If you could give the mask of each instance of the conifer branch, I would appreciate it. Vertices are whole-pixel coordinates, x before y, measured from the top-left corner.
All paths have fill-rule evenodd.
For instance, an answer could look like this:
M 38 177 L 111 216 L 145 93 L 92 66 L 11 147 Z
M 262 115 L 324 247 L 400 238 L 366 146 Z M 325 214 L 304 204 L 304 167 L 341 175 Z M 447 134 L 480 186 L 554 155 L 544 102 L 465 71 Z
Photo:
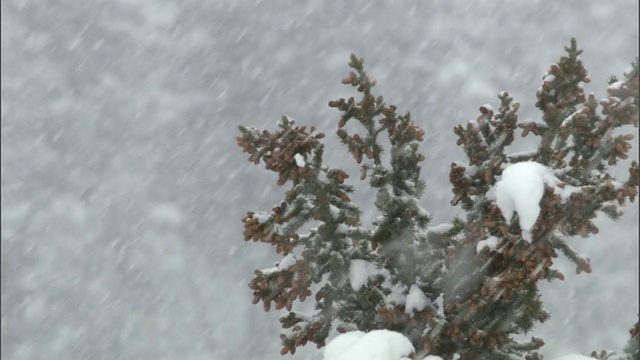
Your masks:
M 378 191 L 372 202 L 380 214 L 369 228 L 361 223 L 361 210 L 350 201 L 358 183 L 348 183 L 349 173 L 323 164 L 323 135 L 283 117 L 276 132 L 240 126 L 237 141 L 255 165 L 263 163 L 266 169 L 277 173 L 277 186 L 289 185 L 283 200 L 268 212 L 248 212 L 244 219 L 244 239 L 271 244 L 283 257 L 274 267 L 256 270 L 250 284 L 255 304 L 262 302 L 264 310 L 286 309 L 281 319 L 282 354 L 295 353 L 297 347 L 310 343 L 323 347 L 331 329 L 369 331 L 382 328 L 400 331 L 412 341 L 419 357 L 436 354 L 447 360 L 482 358 L 539 360 L 543 340 L 534 337 L 529 341 L 514 341 L 514 335 L 527 333 L 550 316 L 541 303 L 538 281 L 564 279 L 564 275 L 551 267 L 560 252 L 576 265 L 578 272 L 592 272 L 588 257 L 577 253 L 567 242 L 567 237 L 595 235 L 599 230 L 592 222 L 601 212 L 614 220 L 622 216 L 622 206 L 636 198 L 640 184 L 640 167 L 636 161 L 630 162 L 628 179 L 619 182 L 606 170 L 628 157 L 632 134 L 611 135 L 626 126 L 638 126 L 639 65 L 637 59 L 621 81 L 612 76 L 607 89 L 608 97 L 599 101 L 593 94 L 585 95 L 581 85 L 590 81 L 579 57 L 582 52 L 573 38 L 559 62 L 550 66 L 536 95 L 542 122 L 518 122 L 519 104 L 506 92 L 500 92 L 497 112 L 488 104 L 479 107 L 479 117 L 453 129 L 468 161 L 451 163 L 449 176 L 453 193 L 452 206 L 460 205 L 466 216 L 429 228 L 431 216 L 419 203 L 426 186 L 419 174 L 424 157 L 418 150 L 425 134 L 408 113 L 401 115 L 372 90 L 376 83 L 364 70 L 364 60 L 352 54 L 349 64 L 352 70 L 342 83 L 354 87 L 360 97 L 329 101 L 329 106 L 340 111 L 337 136 L 360 167 L 360 178 Z M 490 193 L 507 167 L 523 161 L 537 162 L 549 171 L 539 203 L 539 216 L 530 232 L 531 238 L 524 242 L 521 214 L 508 219 Z M 514 140 L 515 128 L 539 137 L 539 146 L 534 150 L 513 154 L 504 151 Z M 302 315 L 294 306 L 310 297 L 315 301 L 315 312 Z M 638 348 L 631 343 L 626 352 L 638 358 Z M 385 134 L 390 145 L 385 149 L 378 140 Z M 638 323 L 631 331 L 632 341 L 638 340 Z M 388 161 L 381 155 L 388 151 Z

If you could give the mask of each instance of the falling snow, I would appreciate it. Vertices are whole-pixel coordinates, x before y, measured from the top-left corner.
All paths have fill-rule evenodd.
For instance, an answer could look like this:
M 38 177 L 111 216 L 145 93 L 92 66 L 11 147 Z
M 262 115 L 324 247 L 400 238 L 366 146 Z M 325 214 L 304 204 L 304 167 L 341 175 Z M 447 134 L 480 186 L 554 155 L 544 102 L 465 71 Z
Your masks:
M 2 162 L 2 282 L 2 360 L 37 359 L 281 359 L 278 316 L 252 304 L 247 284 L 256 268 L 292 265 L 267 247 L 243 242 L 241 218 L 249 211 L 267 211 L 281 201 L 282 188 L 276 187 L 273 174 L 251 165 L 234 141 L 239 123 L 273 130 L 283 113 L 292 113 L 298 126 L 313 125 L 327 134 L 327 166 L 353 168 L 353 161 L 344 151 L 332 150 L 338 113 L 326 106 L 327 101 L 348 93 L 339 81 L 347 74 L 349 53 L 365 56 L 368 70 L 378 81 L 377 91 L 426 130 L 424 174 L 428 187 L 420 205 L 431 213 L 435 224 L 451 221 L 456 210 L 450 206 L 449 163 L 465 158 L 450 128 L 476 117 L 479 103 L 499 107 L 496 93 L 507 88 L 521 104 L 521 117 L 540 120 L 533 103 L 546 66 L 563 54 L 561 49 L 573 35 L 586 47 L 582 58 L 593 81 L 586 87 L 603 97 L 609 75 L 620 75 L 637 53 L 637 3 L 626 0 L 598 1 L 584 7 L 581 1 L 554 2 L 545 7 L 534 1 L 516 5 L 465 1 L 363 4 L 345 1 L 329 6 L 322 2 L 214 1 L 53 1 L 2 0 L 2 37 L 1 130 Z M 553 339 L 542 349 L 546 358 L 604 348 L 621 349 L 628 339 L 629 315 L 637 313 L 637 270 L 638 242 L 627 242 L 638 237 L 638 207 L 634 207 L 614 226 L 601 226 L 599 235 L 575 245 L 581 253 L 588 254 L 599 276 L 573 278 L 571 264 L 556 264 L 568 277 L 562 284 L 543 284 L 542 295 L 552 318 L 533 330 L 536 336 Z M 406 288 L 396 288 L 387 300 L 421 306 Z M 299 348 L 292 360 L 317 360 L 322 356 L 314 346 Z M 371 193 L 356 192 L 352 202 L 369 205 Z M 511 150 L 524 152 L 534 145 L 530 135 Z M 376 214 L 366 208 L 361 223 L 370 224 Z M 616 294 L 614 305 L 608 296 L 593 296 L 594 287 L 602 294 Z M 362 276 L 351 284 L 362 286 Z

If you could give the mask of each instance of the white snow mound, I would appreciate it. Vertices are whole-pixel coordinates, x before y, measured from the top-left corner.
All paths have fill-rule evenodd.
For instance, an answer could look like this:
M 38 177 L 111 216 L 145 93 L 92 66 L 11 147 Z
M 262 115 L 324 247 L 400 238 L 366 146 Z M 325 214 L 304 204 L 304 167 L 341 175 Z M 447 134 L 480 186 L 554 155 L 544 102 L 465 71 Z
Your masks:
M 369 275 L 366 261 L 358 259 L 353 259 L 355 260 L 351 260 L 349 273 L 350 283 L 353 290 L 357 291 L 361 288 L 367 283 Z
M 305 167 L 306 165 L 306 164 L 304 156 L 299 153 L 297 153 L 294 155 L 294 159 L 298 167 Z
M 552 171 L 545 166 L 536 162 L 528 161 L 513 164 L 509 166 L 503 171 L 502 178 L 496 185 L 496 202 L 506 220 L 510 221 L 516 211 L 518 213 L 520 226 L 522 230 L 522 238 L 531 243 L 531 231 L 540 213 L 540 208 L 539 204 L 544 192 L 544 183 L 555 188 L 559 181 L 555 176 Z
M 482 240 L 478 242 L 476 249 L 476 252 L 479 253 L 485 248 L 489 248 L 491 252 L 492 251 L 495 250 L 499 242 L 498 238 L 497 238 L 493 236 L 489 236 L 486 240 Z
M 554 359 L 556 360 L 593 360 L 593 358 L 591 357 L 586 356 L 578 354 L 569 354 L 571 355 L 566 355 L 559 358 Z
M 338 336 L 328 343 L 323 352 L 323 360 L 409 360 L 408 356 L 414 351 L 412 344 L 405 336 L 397 332 L 382 329 L 365 333 L 361 331 L 354 331 L 345 333 Z
M 414 310 L 421 311 L 425 309 L 429 305 L 429 300 L 423 292 L 418 286 L 414 284 L 410 288 L 409 293 L 406 298 L 405 313 L 412 314 Z

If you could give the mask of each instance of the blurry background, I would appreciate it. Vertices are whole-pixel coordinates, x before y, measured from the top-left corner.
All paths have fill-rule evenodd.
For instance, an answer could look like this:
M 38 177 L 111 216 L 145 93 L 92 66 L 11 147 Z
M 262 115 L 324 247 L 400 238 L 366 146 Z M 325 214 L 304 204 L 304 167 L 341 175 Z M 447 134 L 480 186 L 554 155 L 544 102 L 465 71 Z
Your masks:
M 240 218 L 249 210 L 270 210 L 284 190 L 275 186 L 276 176 L 250 164 L 234 142 L 238 124 L 274 128 L 283 114 L 327 132 L 329 145 L 338 143 L 333 136 L 339 113 L 325 106 L 329 100 L 353 93 L 341 83 L 351 51 L 365 58 L 368 71 L 379 81 L 378 92 L 402 111 L 411 111 L 416 122 L 426 130 L 424 175 L 429 185 L 422 205 L 434 215 L 434 224 L 450 220 L 457 210 L 450 206 L 449 165 L 466 157 L 456 146 L 452 126 L 478 117 L 478 106 L 489 102 L 497 108 L 497 91 L 508 90 L 522 103 L 521 120 L 538 119 L 534 95 L 548 66 L 564 54 L 562 48 L 574 35 L 585 52 L 582 57 L 593 81 L 586 89 L 604 98 L 608 76 L 621 75 L 638 53 L 638 4 L 637 0 L 506 1 L 365 2 L 149 0 L 83 1 L 2 0 L 2 56 L 2 173 L 1 358 L 7 360 L 38 359 L 279 359 L 279 314 L 251 305 L 248 284 L 254 268 L 270 267 L 277 258 L 270 247 L 242 242 Z M 602 220 L 598 237 L 572 240 L 572 245 L 590 257 L 594 273 L 575 276 L 573 267 L 560 257 L 556 266 L 566 272 L 566 281 L 541 286 L 552 318 L 534 332 L 547 340 L 545 356 L 604 349 L 620 350 L 638 313 L 638 206 L 636 202 L 618 223 Z M 328 161 L 335 166 L 355 167 L 339 148 L 328 151 Z M 320 353 L 312 346 L 300 350 L 293 359 L 321 359 Z M 511 150 L 528 149 L 534 139 L 529 137 Z M 371 193 L 363 192 L 355 198 L 364 205 Z

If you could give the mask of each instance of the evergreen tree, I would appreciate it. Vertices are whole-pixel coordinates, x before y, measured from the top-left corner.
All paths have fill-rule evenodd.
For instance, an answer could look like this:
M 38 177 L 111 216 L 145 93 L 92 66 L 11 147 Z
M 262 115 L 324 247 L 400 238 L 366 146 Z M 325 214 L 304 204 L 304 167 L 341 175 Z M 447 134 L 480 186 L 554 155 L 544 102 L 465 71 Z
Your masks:
M 640 322 L 636 322 L 634 326 L 629 330 L 631 337 L 627 345 L 624 350 L 626 356 L 626 360 L 640 360 Z
M 272 268 L 257 270 L 249 285 L 256 303 L 262 302 L 264 309 L 286 309 L 288 314 L 282 317 L 282 354 L 295 353 L 296 347 L 311 342 L 322 348 L 333 327 L 339 331 L 389 329 L 406 335 L 417 350 L 416 359 L 431 353 L 446 359 L 485 359 L 540 358 L 536 351 L 545 343 L 537 337 L 523 342 L 514 340 L 514 335 L 529 333 L 536 323 L 550 318 L 540 299 L 537 281 L 563 279 L 563 275 L 550 267 L 560 252 L 576 264 L 577 272 L 590 272 L 589 259 L 573 250 L 566 242 L 572 236 L 586 237 L 599 231 L 592 221 L 600 212 L 616 220 L 625 202 L 636 199 L 640 170 L 636 161 L 630 165 L 628 178 L 620 183 L 606 170 L 628 156 L 632 135 L 613 131 L 626 125 L 638 126 L 638 99 L 639 69 L 637 60 L 622 80 L 610 78 L 607 97 L 599 101 L 592 94 L 585 95 L 581 84 L 589 81 L 574 38 L 562 58 L 549 69 L 536 96 L 542 122 L 518 122 L 518 105 L 507 92 L 500 93 L 498 110 L 482 105 L 478 119 L 454 128 L 468 161 L 451 164 L 452 205 L 461 207 L 466 216 L 430 228 L 430 215 L 418 202 L 426 187 L 419 174 L 424 157 L 417 151 L 425 135 L 408 114 L 401 114 L 372 91 L 376 82 L 364 71 L 363 60 L 352 55 L 349 65 L 353 70 L 342 82 L 356 88 L 360 97 L 330 101 L 329 106 L 341 112 L 336 134 L 360 167 L 360 178 L 378 191 L 373 203 L 379 214 L 371 226 L 361 223 L 361 210 L 350 201 L 355 188 L 347 182 L 347 172 L 323 164 L 323 134 L 296 124 L 291 118 L 283 117 L 276 132 L 241 126 L 237 141 L 252 161 L 278 174 L 277 185 L 291 184 L 283 201 L 268 212 L 248 212 L 244 219 L 244 239 L 272 244 L 283 259 Z M 507 176 L 519 176 L 520 169 L 527 169 L 539 184 L 539 196 L 524 210 L 513 197 Z M 504 149 L 514 141 L 517 128 L 540 138 L 538 147 L 530 152 L 507 154 Z M 316 312 L 306 315 L 293 309 L 294 302 L 310 297 L 314 299 Z M 381 145 L 382 136 L 388 137 L 388 148 Z
M 603 350 L 599 353 L 596 351 L 592 351 L 591 357 L 600 360 L 640 360 L 640 322 L 636 322 L 636 324 L 628 331 L 631 337 L 627 344 L 623 350 L 623 354 L 619 355 L 614 352 Z

